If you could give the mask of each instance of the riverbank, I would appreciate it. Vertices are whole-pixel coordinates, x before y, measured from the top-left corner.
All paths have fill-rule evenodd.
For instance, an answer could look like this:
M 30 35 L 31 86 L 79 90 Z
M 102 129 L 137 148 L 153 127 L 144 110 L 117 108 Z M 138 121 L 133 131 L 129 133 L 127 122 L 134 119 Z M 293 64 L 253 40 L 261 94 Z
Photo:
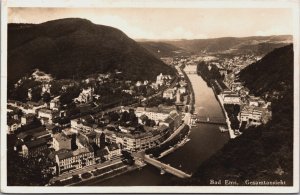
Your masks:
M 190 99 L 189 103 L 188 103 L 190 107 L 189 112 L 189 113 L 193 114 L 195 110 L 195 96 L 194 89 L 189 78 L 186 73 L 183 69 L 180 69 L 183 74 L 185 79 L 187 82 L 188 88 Z
M 189 132 L 186 137 L 181 141 L 176 144 L 176 145 L 165 151 L 161 153 L 159 157 L 158 158 L 158 159 L 162 158 L 175 151 L 179 148 L 183 146 L 189 141 L 191 140 L 188 138 Z
M 101 174 L 92 178 L 87 179 L 83 181 L 78 182 L 71 185 L 69 186 L 87 186 L 91 185 L 96 182 L 96 183 L 100 183 L 113 178 L 119 176 L 123 174 L 130 173 L 128 172 L 134 171 L 139 169 L 144 166 L 136 165 L 134 165 L 130 166 L 126 165 L 126 166 Z
M 225 114 L 226 121 L 229 134 L 230 138 L 233 139 L 237 137 L 238 136 L 234 134 L 234 131 L 231 127 L 231 123 L 227 113 L 224 106 L 224 103 L 220 95 L 216 95 L 222 109 L 224 114 Z

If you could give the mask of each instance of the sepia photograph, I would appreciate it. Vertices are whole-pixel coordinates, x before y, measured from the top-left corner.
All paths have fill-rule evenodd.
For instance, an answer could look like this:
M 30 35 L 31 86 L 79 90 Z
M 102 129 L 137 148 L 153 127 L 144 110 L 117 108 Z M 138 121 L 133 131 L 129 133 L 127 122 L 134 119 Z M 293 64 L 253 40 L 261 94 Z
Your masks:
M 33 0 L 25 3 L 17 0 L 3 0 L 1 7 L 1 192 L 8 193 L 89 193 L 202 193 L 213 192 L 218 193 L 299 192 L 299 13 L 300 5 L 298 1 L 255 1 L 245 0 L 237 2 L 227 1 L 155 1 L 74 1 L 49 1 Z

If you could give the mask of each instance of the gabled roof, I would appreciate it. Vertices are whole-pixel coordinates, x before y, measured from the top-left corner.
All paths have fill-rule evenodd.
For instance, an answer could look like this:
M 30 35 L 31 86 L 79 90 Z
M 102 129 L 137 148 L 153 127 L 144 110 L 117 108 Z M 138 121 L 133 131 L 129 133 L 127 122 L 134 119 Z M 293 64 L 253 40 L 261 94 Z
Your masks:
M 17 138 L 22 139 L 23 139 L 28 136 L 38 132 L 44 131 L 46 129 L 42 126 L 29 130 L 25 131 L 18 134 L 17 133 Z
M 71 150 L 60 150 L 56 155 L 58 156 L 59 160 L 67 159 L 68 158 L 73 157 L 73 154 Z
M 27 148 L 32 149 L 37 147 L 42 146 L 47 144 L 47 141 L 45 139 L 41 138 L 36 140 L 30 141 L 28 141 L 23 144 L 27 146 Z

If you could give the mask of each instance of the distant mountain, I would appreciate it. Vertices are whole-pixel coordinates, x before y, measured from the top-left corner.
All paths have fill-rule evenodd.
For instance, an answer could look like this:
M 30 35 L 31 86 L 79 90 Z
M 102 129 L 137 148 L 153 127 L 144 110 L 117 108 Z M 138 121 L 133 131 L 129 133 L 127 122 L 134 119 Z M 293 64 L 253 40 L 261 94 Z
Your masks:
M 284 47 L 278 48 L 269 53 L 263 58 L 257 62 L 248 66 L 240 72 L 239 76 L 241 81 L 245 82 L 245 86 L 247 86 L 254 94 L 266 96 L 267 95 L 271 97 L 274 93 L 281 94 L 288 90 L 288 89 L 292 89 L 293 85 L 293 68 L 294 64 L 293 53 L 293 45 L 289 45 Z
M 184 40 L 168 41 L 163 41 L 166 43 L 171 44 L 175 46 L 190 52 L 197 53 L 207 52 L 208 53 L 218 53 L 222 52 L 229 53 L 239 53 L 243 54 L 245 53 L 249 54 L 252 53 L 260 55 L 264 55 L 269 52 L 276 48 L 284 46 L 292 43 L 292 35 L 280 35 L 278 36 L 263 36 L 241 37 L 242 38 L 234 37 L 227 37 L 207 39 Z
M 45 22 L 40 24 L 8 24 L 8 81 L 9 85 L 15 83 L 18 79 L 36 68 L 52 74 L 55 78 L 80 78 L 93 73 L 105 73 L 117 69 L 123 72 L 126 78 L 138 80 L 154 79 L 160 72 L 173 74 L 173 70 L 133 40 L 128 37 L 121 31 L 115 28 L 94 24 L 88 20 L 75 18 L 69 18 Z
M 139 41 L 140 44 L 146 49 L 154 55 L 158 57 L 166 57 L 179 56 L 183 56 L 190 55 L 191 53 L 175 46 L 174 45 L 162 42 L 146 41 Z
M 246 86 L 250 88 L 251 93 L 262 94 L 274 94 L 275 91 L 278 95 L 270 97 L 272 101 L 272 120 L 265 125 L 250 128 L 245 130 L 242 135 L 230 141 L 219 151 L 200 165 L 198 169 L 190 179 L 182 180 L 174 179 L 166 184 L 168 185 L 210 185 L 210 179 L 218 181 L 219 179 L 223 181 L 223 186 L 225 180 L 235 181 L 242 185 L 247 185 L 245 181 L 284 181 L 285 185 L 289 186 L 298 181 L 293 181 L 293 144 L 293 130 L 294 132 L 293 122 L 294 118 L 293 113 L 294 106 L 293 101 L 294 96 L 293 85 L 293 59 L 294 57 L 292 44 L 284 47 L 276 49 L 268 54 L 259 61 L 251 65 L 242 71 L 240 75 L 240 80 L 244 81 Z

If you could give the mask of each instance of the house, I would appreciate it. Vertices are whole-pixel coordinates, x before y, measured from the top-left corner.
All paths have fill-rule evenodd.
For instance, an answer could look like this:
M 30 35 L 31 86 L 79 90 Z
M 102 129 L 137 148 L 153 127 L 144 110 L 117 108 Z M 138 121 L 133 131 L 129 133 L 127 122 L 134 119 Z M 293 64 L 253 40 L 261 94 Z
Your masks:
M 49 83 L 49 82 L 53 80 L 52 76 L 50 74 L 46 74 L 46 73 L 37 69 L 36 68 L 35 72 L 32 73 L 32 76 L 36 81 Z
M 60 102 L 59 97 L 57 97 L 53 99 L 50 101 L 50 109 L 53 110 L 59 110 L 60 106 Z
M 101 142 L 105 142 L 105 137 L 102 136 L 106 136 L 104 134 L 96 131 L 92 131 L 90 132 L 86 133 L 88 134 L 82 134 L 83 137 L 84 135 L 90 144 L 95 143 L 99 148 L 101 144 Z
M 247 123 L 251 123 L 253 125 L 258 125 L 262 124 L 262 118 L 264 114 L 264 110 L 262 108 L 253 106 L 249 106 L 245 105 L 247 106 L 242 107 L 240 114 L 240 121 L 246 121 Z
M 53 147 L 55 151 L 61 150 L 64 149 L 71 150 L 72 148 L 72 138 L 68 136 L 63 133 L 58 133 L 53 135 Z
M 175 90 L 173 89 L 168 89 L 164 91 L 163 94 L 163 98 L 169 99 L 173 100 L 175 97 Z
M 171 129 L 173 130 L 175 126 L 174 121 L 171 117 L 166 118 L 164 121 L 163 121 L 158 124 L 161 126 L 163 125 L 166 126 Z
M 146 123 L 144 122 L 149 118 L 144 114 L 139 117 L 138 118 L 138 123 L 142 124 Z
M 41 95 L 42 95 L 47 92 L 47 93 L 51 94 L 50 93 L 51 84 L 47 83 L 43 83 L 42 88 L 42 90 Z
M 40 118 L 43 125 L 44 124 L 51 124 L 53 123 L 53 119 L 57 117 L 59 113 L 58 111 L 48 109 L 44 108 L 42 110 L 41 108 L 38 112 L 38 118 Z
M 186 94 L 187 90 L 186 92 L 186 87 L 181 87 L 178 89 L 180 94 Z
M 21 124 L 19 120 L 13 119 L 9 118 L 11 119 L 8 119 L 7 124 L 7 133 L 10 134 L 15 132 L 13 131 L 16 131 L 20 126 L 21 128 Z
M 41 154 L 46 150 L 48 149 L 47 142 L 47 140 L 43 138 L 41 138 L 39 139 L 26 141 L 22 146 L 21 155 L 26 158 L 27 157 L 35 157 Z
M 90 87 L 86 88 L 88 89 L 83 89 L 82 91 L 77 98 L 74 99 L 75 102 L 82 103 L 88 103 L 92 101 L 93 99 L 94 92 L 94 88 Z
M 248 102 L 249 107 L 250 106 L 254 106 L 258 107 L 259 105 L 259 99 L 261 98 L 257 97 L 256 97 L 252 95 L 250 97 L 249 95 Z
M 111 159 L 115 157 L 121 156 L 121 150 L 119 146 L 117 146 L 119 145 L 115 143 L 111 143 L 111 144 L 107 146 L 107 147 L 109 154 L 109 159 Z
M 17 139 L 21 141 L 22 142 L 24 142 L 31 139 L 35 139 L 38 137 L 35 137 L 36 133 L 42 132 L 46 130 L 45 129 L 43 126 L 42 126 L 32 129 L 19 133 L 16 135 Z
M 25 115 L 21 117 L 21 125 L 25 125 L 29 124 L 33 122 L 35 118 L 35 114 L 29 113 L 30 114 L 25 114 Z
M 160 86 L 166 84 L 166 82 L 170 81 L 171 80 L 171 76 L 169 75 L 164 75 L 161 73 L 157 76 L 156 83 L 159 87 Z

